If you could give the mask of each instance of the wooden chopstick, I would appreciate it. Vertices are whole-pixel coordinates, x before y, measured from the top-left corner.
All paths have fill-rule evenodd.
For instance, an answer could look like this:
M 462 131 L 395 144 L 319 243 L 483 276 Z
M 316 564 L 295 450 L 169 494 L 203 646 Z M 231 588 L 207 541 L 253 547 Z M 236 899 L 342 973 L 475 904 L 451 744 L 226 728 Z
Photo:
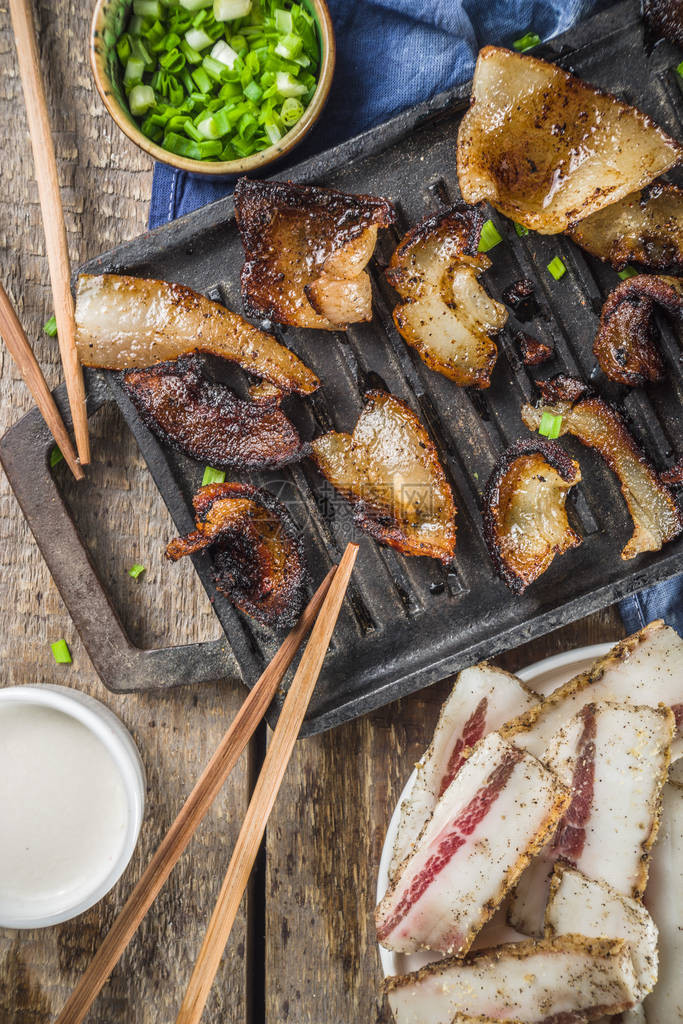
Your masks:
M 90 452 L 85 393 L 82 369 L 78 358 L 75 339 L 74 307 L 70 287 L 70 269 L 67 240 L 56 161 L 29 0 L 8 0 L 16 45 L 20 75 L 24 95 L 43 222 L 59 344 L 79 457 L 82 465 L 90 463 Z
M 319 614 L 338 567 L 333 567 L 318 588 L 299 620 L 245 700 L 237 715 L 133 890 L 87 969 L 66 1003 L 55 1024 L 80 1024 L 106 981 L 227 778 L 269 706 L 303 639 Z
M 358 550 L 357 544 L 348 544 L 292 682 L 260 772 L 229 866 L 181 1007 L 175 1024 L 199 1024 L 210 991 L 245 889 L 273 806 L 326 654 L 348 584 Z
M 75 478 L 79 480 L 84 478 L 84 472 L 78 461 L 66 428 L 53 397 L 8 295 L 0 283 L 0 334 L 4 340 L 7 348 L 14 359 L 44 419 Z

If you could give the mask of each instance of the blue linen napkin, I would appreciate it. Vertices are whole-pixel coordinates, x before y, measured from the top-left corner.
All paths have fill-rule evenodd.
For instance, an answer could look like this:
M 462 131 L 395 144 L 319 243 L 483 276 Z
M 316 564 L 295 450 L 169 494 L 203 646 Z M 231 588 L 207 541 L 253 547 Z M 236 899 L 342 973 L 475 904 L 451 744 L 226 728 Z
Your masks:
M 278 172 L 381 122 L 408 107 L 471 78 L 479 48 L 488 43 L 508 45 L 531 30 L 546 41 L 605 4 L 605 0 L 511 0 L 492 2 L 477 0 L 328 0 L 337 42 L 337 67 L 325 115 L 294 154 L 277 166 Z M 157 163 L 154 173 L 149 222 L 152 229 L 232 192 L 234 182 L 205 180 Z M 659 617 L 683 633 L 683 575 L 624 599 L 618 607 L 627 632 L 634 632 L 647 622 Z

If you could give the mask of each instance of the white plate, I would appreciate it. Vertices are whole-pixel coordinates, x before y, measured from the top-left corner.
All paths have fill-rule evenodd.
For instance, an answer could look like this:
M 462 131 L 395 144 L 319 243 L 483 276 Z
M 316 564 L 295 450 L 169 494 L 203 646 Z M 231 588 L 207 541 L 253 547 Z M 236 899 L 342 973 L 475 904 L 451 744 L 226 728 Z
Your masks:
M 605 655 L 613 645 L 608 643 L 582 647 L 544 659 L 516 672 L 517 676 L 539 694 L 546 696 L 569 679 L 587 669 L 596 659 Z M 380 861 L 377 886 L 377 903 L 381 900 L 388 886 L 389 870 L 393 847 L 399 822 L 401 802 L 410 794 L 417 774 L 414 768 L 394 809 L 388 828 Z M 441 957 L 426 952 L 407 955 L 395 953 L 379 946 L 379 954 L 384 977 L 409 973 Z M 504 909 L 502 907 L 486 926 L 486 938 L 483 944 L 488 946 L 526 938 L 506 925 Z M 476 940 L 473 949 L 479 945 Z

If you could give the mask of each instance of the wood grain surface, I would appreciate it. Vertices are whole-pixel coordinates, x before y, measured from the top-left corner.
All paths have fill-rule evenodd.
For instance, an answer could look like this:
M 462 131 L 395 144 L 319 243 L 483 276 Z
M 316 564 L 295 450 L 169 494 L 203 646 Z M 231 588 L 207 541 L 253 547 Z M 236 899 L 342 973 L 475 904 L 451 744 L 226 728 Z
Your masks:
M 377 863 L 390 813 L 413 764 L 426 744 L 448 686 L 446 682 L 323 736 L 298 743 L 266 831 L 265 862 L 237 920 L 203 1019 L 208 1024 L 349 1024 L 389 1020 L 378 995 L 380 976 L 372 919 Z M 148 774 L 147 805 L 139 848 L 123 879 L 100 904 L 73 922 L 40 931 L 0 931 L 0 1023 L 43 1024 L 53 1020 L 236 711 L 242 696 L 236 686 L 209 686 L 163 696 L 113 696 L 97 679 L 3 475 L 0 483 L 0 686 L 45 681 L 77 687 L 98 697 L 124 720 L 139 746 Z M 191 565 L 164 566 L 161 554 L 174 529 L 132 440 L 114 408 L 105 407 L 91 423 L 93 461 L 85 483 L 75 484 L 63 463 L 56 471 L 99 570 L 134 642 L 151 646 L 219 636 L 219 629 Z M 76 263 L 145 230 L 151 182 L 151 163 L 116 129 L 93 90 L 86 47 L 92 6 L 69 0 L 41 0 L 34 8 L 46 91 L 53 128 L 72 263 Z M 165 1024 L 175 1018 L 234 844 L 262 753 L 263 736 L 243 758 L 91 1012 L 92 1024 Z M 0 274 L 51 386 L 59 382 L 57 343 L 40 331 L 52 308 L 39 205 L 6 4 L 0 0 L 0 122 L 5 133 L 0 178 Z M 502 661 L 509 670 L 560 650 L 624 635 L 613 608 L 509 653 Z M 30 408 L 32 402 L 12 360 L 0 348 L 0 434 Z M 73 666 L 56 666 L 48 644 L 63 636 L 72 648 Z M 137 582 L 126 573 L 135 561 L 148 567 Z

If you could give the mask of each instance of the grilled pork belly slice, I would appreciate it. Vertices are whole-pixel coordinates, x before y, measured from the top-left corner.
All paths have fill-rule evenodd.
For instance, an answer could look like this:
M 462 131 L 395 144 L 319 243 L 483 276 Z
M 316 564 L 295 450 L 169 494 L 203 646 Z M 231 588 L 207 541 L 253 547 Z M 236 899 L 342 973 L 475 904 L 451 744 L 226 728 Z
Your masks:
M 408 344 L 415 348 L 428 366 L 462 386 L 487 388 L 497 357 L 497 346 L 493 339 L 504 326 L 508 315 L 504 306 L 490 298 L 476 279 L 490 264 L 488 257 L 477 252 L 484 216 L 480 209 L 458 203 L 443 212 L 424 220 L 406 234 L 393 254 L 386 277 L 405 302 L 394 309 L 393 318 L 398 331 Z
M 555 557 L 581 544 L 581 537 L 569 526 L 565 506 L 568 491 L 581 479 L 579 464 L 554 443 L 540 438 L 519 440 L 501 455 L 486 488 L 483 501 L 484 538 L 496 572 L 515 593 L 521 593 L 547 570 Z
M 679 162 L 683 149 L 644 114 L 549 63 L 488 45 L 480 51 L 473 79 L 471 104 L 460 125 L 457 149 L 457 172 L 462 195 L 469 204 L 488 200 L 498 211 L 531 229 L 549 234 L 563 231 L 575 223 L 644 186 Z
M 582 220 L 569 232 L 572 239 L 588 252 L 602 260 L 611 263 L 615 269 L 621 270 L 630 262 L 635 261 L 653 270 L 661 271 L 683 268 L 683 190 L 677 186 L 656 181 L 644 190 L 638 191 Z
M 387 392 L 371 391 L 352 435 L 332 432 L 315 439 L 312 443 L 312 454 L 321 472 L 352 505 L 355 525 L 379 541 L 409 555 L 423 555 L 436 558 L 448 565 L 452 559 L 456 543 L 455 508 L 450 487 L 440 463 L 436 449 L 427 432 L 408 405 Z
M 372 298 L 370 280 L 364 269 L 373 253 L 379 227 L 389 227 L 395 219 L 393 205 L 385 199 L 362 195 L 349 195 L 333 189 L 241 178 L 235 188 L 235 213 L 246 257 L 241 278 L 242 294 L 247 312 L 295 326 L 330 330 L 343 329 L 350 323 L 370 320 L 372 316 Z
M 628 944 L 622 940 L 592 939 L 574 935 L 510 944 L 472 954 L 463 960 L 455 957 L 433 963 L 412 974 L 386 979 L 385 988 L 396 1024 L 452 1024 L 456 1013 L 473 1016 L 481 1015 L 497 1022 L 531 1024 L 575 1024 L 598 1017 L 605 1013 L 616 1013 L 633 1005 L 636 999 L 637 982 Z
M 567 934 L 580 934 L 592 938 L 622 939 L 629 943 L 638 985 L 637 999 L 641 1000 L 654 988 L 658 974 L 657 929 L 650 915 L 641 902 L 623 895 L 603 882 L 592 880 L 576 870 L 557 865 L 551 882 L 549 898 L 545 916 L 546 938 Z
M 303 607 L 307 579 L 301 534 L 286 510 L 268 491 L 244 484 L 223 483 L 202 487 L 193 498 L 197 530 L 168 544 L 166 555 L 172 561 L 208 548 L 212 549 L 217 589 L 228 597 L 235 606 L 265 626 L 280 629 L 289 628 L 296 623 Z
M 267 380 L 286 392 L 308 394 L 320 387 L 320 380 L 295 355 L 272 336 L 258 329 L 239 316 L 191 289 L 179 284 L 112 274 L 79 276 L 77 287 L 75 314 L 77 347 L 80 360 L 85 365 L 113 369 L 142 368 L 197 351 L 214 355 L 235 362 L 248 372 Z
M 683 321 L 683 280 L 662 276 L 638 275 L 621 282 L 609 295 L 603 307 L 598 331 L 594 343 L 593 350 L 601 368 L 610 380 L 632 386 L 638 386 L 647 381 L 657 382 L 664 379 L 665 367 L 657 342 L 657 331 L 654 321 L 654 309 L 657 304 L 671 316 Z
M 491 916 L 530 859 L 548 840 L 569 802 L 569 792 L 537 760 L 492 733 L 478 743 L 436 805 L 432 815 L 377 908 L 375 915 L 378 939 L 386 948 L 405 953 L 429 949 L 463 956 L 479 930 Z
M 508 723 L 502 730 L 502 734 L 518 746 L 541 758 L 553 735 L 588 703 L 605 702 L 654 707 L 664 705 L 671 709 L 676 720 L 677 736 L 672 747 L 672 761 L 683 754 L 683 744 L 680 739 L 683 728 L 683 641 L 673 629 L 660 620 L 655 620 L 636 633 L 619 642 L 603 657 L 597 660 L 589 670 L 576 676 L 552 692 L 541 704 Z
M 565 378 L 556 398 L 546 398 L 536 405 L 525 404 L 522 409 L 522 419 L 529 429 L 538 430 L 543 412 L 561 416 L 560 435 L 570 433 L 585 445 L 597 451 L 617 477 L 634 525 L 633 534 L 621 553 L 621 558 L 627 560 L 647 551 L 656 551 L 683 530 L 683 516 L 669 489 L 661 481 L 647 458 L 630 433 L 621 415 L 601 398 L 588 396 L 575 401 L 561 397 L 566 383 Z M 547 394 L 551 394 L 553 382 L 544 382 Z
M 645 903 L 659 931 L 659 949 L 660 955 L 659 980 L 653 991 L 645 1000 L 647 1024 L 670 1024 L 683 1020 L 683 930 L 682 926 L 683 916 L 683 786 L 669 781 L 665 786 L 663 792 L 661 821 L 657 839 L 653 849 L 651 870 L 645 897 Z
M 437 802 L 466 762 L 467 753 L 478 741 L 507 722 L 540 702 L 539 698 L 514 676 L 494 666 L 484 663 L 462 670 L 457 676 L 451 693 L 443 705 L 431 744 L 417 765 L 417 775 L 414 786 L 402 804 L 390 870 L 390 877 L 394 878 L 431 815 Z
M 275 468 L 301 459 L 308 453 L 296 429 L 279 407 L 276 400 L 244 401 L 225 385 L 211 382 L 205 378 L 203 362 L 199 356 L 186 356 L 148 368 L 126 371 L 122 377 L 123 387 L 133 402 L 143 421 L 161 440 L 193 458 L 216 467 L 236 469 Z

